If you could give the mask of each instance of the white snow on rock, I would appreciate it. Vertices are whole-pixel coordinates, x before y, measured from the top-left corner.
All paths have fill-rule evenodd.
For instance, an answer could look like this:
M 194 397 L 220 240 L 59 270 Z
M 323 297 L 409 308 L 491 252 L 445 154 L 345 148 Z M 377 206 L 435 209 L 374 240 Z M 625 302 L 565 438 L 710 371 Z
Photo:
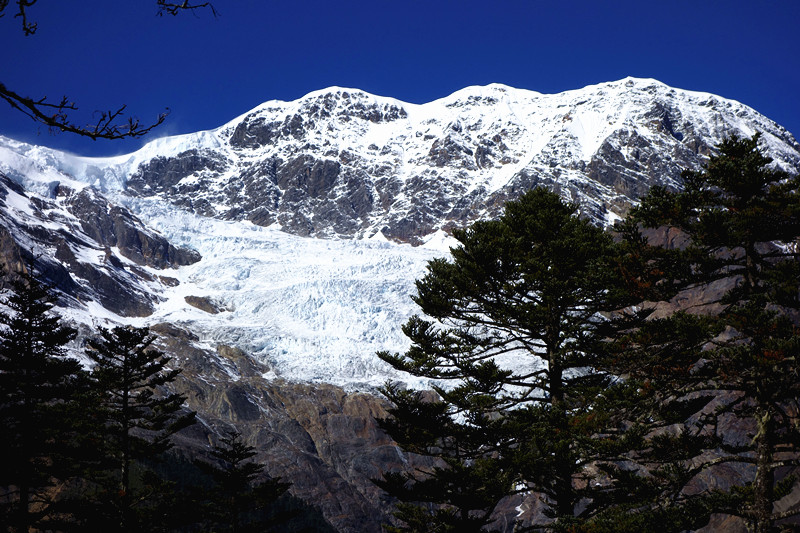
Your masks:
M 0 171 L 32 193 L 52 201 L 56 184 L 64 184 L 75 190 L 92 185 L 114 203 L 125 206 L 175 245 L 193 248 L 203 256 L 197 264 L 164 271 L 141 267 L 155 276 L 164 275 L 180 280 L 176 287 L 149 285 L 140 289 L 156 292 L 161 300 L 152 316 L 134 319 L 118 317 L 90 300 L 63 313 L 86 323 L 118 322 L 145 325 L 168 321 L 183 324 L 211 348 L 221 343 L 237 346 L 269 365 L 268 375 L 293 380 L 323 381 L 358 388 L 378 386 L 389 378 L 414 381 L 395 372 L 375 356 L 377 350 L 402 351 L 408 344 L 399 327 L 418 309 L 410 299 L 429 259 L 446 255 L 455 242 L 444 229 L 445 221 L 433 226 L 416 247 L 388 240 L 382 229 L 389 221 L 401 219 L 415 200 L 402 187 L 422 176 L 443 186 L 436 201 L 453 203 L 475 192 L 481 199 L 505 188 L 523 173 L 546 177 L 567 196 L 590 190 L 585 198 L 568 198 L 594 204 L 601 223 L 611 224 L 620 217 L 621 193 L 608 184 L 590 183 L 586 170 L 603 146 L 612 146 L 627 162 L 639 158 L 636 144 L 625 144 L 625 138 L 649 145 L 656 154 L 690 151 L 679 132 L 664 132 L 671 122 L 712 146 L 731 133 L 747 136 L 763 131 L 762 141 L 778 167 L 797 172 L 798 144 L 787 131 L 743 104 L 706 93 L 676 90 L 655 80 L 628 78 L 551 96 L 497 84 L 465 88 L 437 101 L 418 105 L 338 87 L 316 91 L 292 102 L 270 101 L 214 130 L 154 140 L 135 153 L 107 158 L 85 158 L 0 137 Z M 128 181 L 145 162 L 177 156 L 190 150 L 213 154 L 227 169 L 215 174 L 206 168 L 182 178 L 177 185 L 208 184 L 198 195 L 219 191 L 257 161 L 273 157 L 286 161 L 306 154 L 333 159 L 370 173 L 389 175 L 400 191 L 388 204 L 372 211 L 358 231 L 344 238 L 331 228 L 324 239 L 289 235 L 278 222 L 264 228 L 245 221 L 208 218 L 174 206 L 168 192 L 134 197 L 126 192 Z M 298 139 L 286 134 L 267 144 L 232 146 L 231 140 L 237 127 L 249 121 L 284 124 L 296 115 L 312 117 Z M 438 164 L 432 161 L 433 143 L 452 143 L 455 151 L 489 145 L 494 152 L 481 164 L 476 154 Z M 6 202 L 8 216 L 20 218 L 35 216 L 26 200 L 12 192 Z M 207 298 L 221 310 L 213 315 L 187 304 L 187 296 Z M 224 204 L 219 193 L 212 198 L 216 215 L 221 217 L 237 206 Z M 478 205 L 474 218 L 488 215 L 489 207 Z M 391 114 L 391 118 L 368 119 L 375 112 Z M 98 260 L 91 250 L 82 260 Z M 670 117 L 659 116 L 661 109 L 669 109 Z

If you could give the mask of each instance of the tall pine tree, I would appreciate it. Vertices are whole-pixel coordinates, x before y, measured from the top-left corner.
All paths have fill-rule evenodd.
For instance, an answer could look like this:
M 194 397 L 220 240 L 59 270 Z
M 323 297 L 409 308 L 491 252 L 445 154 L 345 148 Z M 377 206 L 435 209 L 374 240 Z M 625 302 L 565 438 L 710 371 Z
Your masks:
M 702 172 L 684 172 L 684 189 L 678 193 L 655 187 L 632 214 L 633 221 L 650 228 L 671 228 L 686 239 L 680 252 L 689 288 L 704 293 L 703 308 L 678 311 L 649 323 L 619 340 L 623 348 L 608 369 L 645 384 L 653 401 L 651 410 L 641 412 L 653 427 L 647 448 L 635 458 L 661 478 L 664 488 L 657 501 L 638 510 L 683 509 L 684 517 L 704 517 L 713 511 L 741 516 L 756 533 L 776 531 L 780 521 L 799 514 L 796 506 L 786 508 L 776 502 L 794 487 L 794 477 L 780 478 L 798 466 L 800 374 L 800 254 L 800 177 L 770 168 L 771 160 L 760 151 L 758 135 L 748 139 L 732 138 L 723 142 Z M 703 476 L 714 477 L 722 464 L 755 471 L 747 484 L 727 492 L 713 491 L 691 496 L 687 488 Z M 739 438 L 727 434 L 725 427 L 746 428 Z M 686 527 L 675 523 L 675 531 Z
M 181 370 L 167 368 L 170 358 L 152 346 L 156 336 L 150 335 L 147 328 L 116 327 L 110 330 L 101 329 L 99 338 L 89 341 L 86 354 L 96 363 L 91 375 L 98 395 L 98 407 L 105 443 L 102 452 L 106 461 L 104 467 L 94 481 L 104 488 L 107 506 L 95 515 L 92 520 L 107 520 L 98 527 L 108 527 L 118 531 L 138 531 L 148 506 L 158 498 L 159 482 L 143 483 L 148 476 L 134 479 L 134 467 L 144 467 L 144 461 L 154 461 L 171 447 L 171 435 L 194 423 L 194 413 L 181 413 L 184 396 L 166 391 L 163 387 L 175 380 Z
M 413 344 L 405 354 L 380 353 L 380 357 L 398 369 L 423 378 L 453 381 L 453 386 L 434 387 L 440 400 L 427 402 L 423 395 L 388 384 L 383 392 L 394 405 L 383 426 L 404 449 L 435 458 L 439 465 L 424 474 L 388 474 L 378 483 L 401 501 L 397 515 L 404 525 L 392 531 L 423 531 L 436 525 L 442 531 L 483 531 L 491 524 L 493 511 L 502 496 L 531 491 L 542 493 L 549 520 L 569 519 L 577 512 L 587 512 L 584 484 L 578 483 L 586 465 L 597 458 L 592 439 L 600 419 L 594 410 L 595 399 L 612 384 L 613 376 L 598 369 L 596 365 L 612 332 L 640 316 L 621 311 L 641 298 L 640 292 L 628 290 L 626 268 L 637 242 L 615 244 L 610 235 L 577 215 L 577 205 L 564 203 L 558 195 L 538 188 L 507 204 L 500 220 L 474 223 L 469 229 L 452 233 L 461 245 L 451 249 L 452 258 L 430 261 L 427 275 L 417 282 L 415 301 L 428 318 L 414 317 L 402 328 Z
M 263 477 L 264 465 L 251 460 L 256 456 L 255 449 L 244 442 L 239 433 L 233 432 L 221 439 L 221 443 L 213 448 L 212 455 L 219 464 L 200 463 L 201 467 L 211 476 L 212 486 L 206 490 L 203 497 L 204 531 L 239 533 L 273 531 L 275 526 L 291 518 L 292 514 L 280 514 L 272 517 L 273 504 L 288 489 L 289 484 L 277 479 L 258 479 Z
M 54 519 L 54 487 L 75 475 L 74 464 L 68 457 L 74 429 L 65 415 L 82 374 L 79 362 L 66 356 L 65 345 L 75 337 L 76 331 L 62 324 L 60 317 L 53 312 L 54 296 L 49 288 L 26 273 L 6 277 L 10 291 L 6 293 L 0 309 L 0 424 L 3 432 L 0 441 L 0 497 L 3 521 L 13 532 L 26 533 L 35 528 L 43 528 L 48 520 Z

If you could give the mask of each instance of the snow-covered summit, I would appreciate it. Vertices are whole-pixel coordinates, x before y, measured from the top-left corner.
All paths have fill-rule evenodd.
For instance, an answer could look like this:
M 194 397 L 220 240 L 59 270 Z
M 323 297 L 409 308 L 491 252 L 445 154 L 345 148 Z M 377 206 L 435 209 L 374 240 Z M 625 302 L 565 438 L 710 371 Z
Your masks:
M 354 384 L 378 384 L 393 374 L 373 355 L 378 349 L 400 350 L 405 344 L 399 327 L 415 309 L 410 297 L 428 259 L 447 253 L 450 229 L 499 214 L 504 203 L 533 187 L 546 186 L 579 203 L 584 214 L 601 224 L 613 223 L 655 183 L 680 188 L 680 171 L 699 168 L 723 137 L 759 133 L 775 165 L 791 172 L 800 170 L 800 146 L 788 131 L 745 105 L 707 93 L 679 90 L 652 79 L 627 78 L 556 94 L 544 94 L 497 84 L 468 87 L 429 103 L 412 104 L 350 88 L 335 87 L 313 92 L 291 102 L 269 101 L 215 129 L 152 141 L 134 153 L 108 158 L 86 158 L 0 138 L 0 172 L 28 192 L 8 195 L 14 202 L 3 205 L 5 225 L 22 248 L 33 245 L 18 236 L 55 231 L 61 238 L 40 240 L 31 256 L 45 252 L 81 289 L 70 312 L 78 320 L 89 320 L 103 311 L 108 319 L 139 324 L 177 321 L 196 333 L 207 348 L 222 343 L 240 347 L 269 365 L 274 376 Z M 136 312 L 147 317 L 124 316 L 126 308 L 108 310 L 114 299 L 89 290 L 98 272 L 125 286 L 142 301 Z M 161 239 L 200 252 L 199 261 L 174 250 L 155 263 L 119 234 L 154 243 Z M 91 232 L 89 219 L 124 224 L 114 231 Z M 152 263 L 130 264 L 141 255 Z
M 73 158 L 67 172 L 104 190 L 124 189 L 138 197 L 157 198 L 197 213 L 222 219 L 247 220 L 304 236 L 361 238 L 381 234 L 394 241 L 417 243 L 437 231 L 465 225 L 478 218 L 497 215 L 506 200 L 535 185 L 552 186 L 582 205 L 586 214 L 603 223 L 621 216 L 653 183 L 678 186 L 680 173 L 684 168 L 698 168 L 716 144 L 731 133 L 749 137 L 758 130 L 777 165 L 789 171 L 798 166 L 798 144 L 789 132 L 745 105 L 707 93 L 675 89 L 653 79 L 626 78 L 556 94 L 543 94 L 496 84 L 468 87 L 426 104 L 412 104 L 354 89 L 336 87 L 315 91 L 291 102 L 269 101 L 213 130 L 159 139 L 130 155 L 103 159 Z
M 290 233 L 323 237 L 370 237 L 380 232 L 391 240 L 418 243 L 430 234 L 498 213 L 505 200 L 534 185 L 557 187 L 565 196 L 582 204 L 587 215 L 602 223 L 619 217 L 653 183 L 678 186 L 681 169 L 698 167 L 724 137 L 734 134 L 750 136 L 758 130 L 777 166 L 790 171 L 798 167 L 798 143 L 788 131 L 743 104 L 707 93 L 674 89 L 654 79 L 628 78 L 555 94 L 544 94 L 497 84 L 468 87 L 426 104 L 412 104 L 350 88 L 336 87 L 314 91 L 292 102 L 269 101 L 213 130 L 157 139 L 131 154 L 109 158 L 60 157 L 45 149 L 16 145 L 16 153 L 30 153 L 32 160 L 104 190 L 123 190 L 140 197 L 155 197 L 202 215 L 279 226 Z

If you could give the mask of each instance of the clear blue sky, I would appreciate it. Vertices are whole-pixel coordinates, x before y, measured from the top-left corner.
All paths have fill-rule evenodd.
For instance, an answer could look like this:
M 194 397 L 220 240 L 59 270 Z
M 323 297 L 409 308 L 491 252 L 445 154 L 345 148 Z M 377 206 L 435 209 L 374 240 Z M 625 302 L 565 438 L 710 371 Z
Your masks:
M 56 100 L 65 94 L 82 108 L 75 120 L 89 123 L 95 109 L 113 109 L 125 103 L 131 113 L 148 123 L 168 106 L 172 113 L 154 135 L 159 136 L 214 128 L 269 99 L 291 100 L 331 85 L 347 86 L 416 103 L 434 100 L 465 86 L 497 82 L 550 94 L 627 76 L 652 77 L 679 88 L 711 92 L 744 102 L 800 136 L 800 2 L 796 0 L 711 0 L 539 1 L 407 0 L 402 2 L 330 0 L 213 0 L 220 17 L 205 12 L 158 18 L 155 0 L 115 1 L 103 0 L 41 1 L 28 10 L 39 26 L 36 35 L 23 37 L 12 1 L 0 23 L 0 81 L 19 93 Z M 86 155 L 114 155 L 137 149 L 144 141 L 93 141 L 66 134 L 53 135 L 0 100 L 0 134 Z

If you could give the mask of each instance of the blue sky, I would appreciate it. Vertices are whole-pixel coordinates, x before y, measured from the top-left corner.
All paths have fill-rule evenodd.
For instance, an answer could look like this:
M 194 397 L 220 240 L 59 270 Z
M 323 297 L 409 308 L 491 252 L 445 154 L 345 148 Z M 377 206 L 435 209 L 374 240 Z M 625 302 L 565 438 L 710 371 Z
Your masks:
M 220 15 L 215 19 L 210 12 L 185 13 L 177 17 L 158 17 L 155 0 L 117 1 L 83 0 L 40 2 L 28 10 L 39 26 L 36 35 L 24 37 L 10 4 L 0 22 L 0 81 L 20 94 L 57 100 L 65 94 L 81 108 L 74 121 L 89 123 L 96 109 L 115 109 L 123 104 L 145 123 L 170 107 L 168 120 L 149 138 L 214 128 L 269 99 L 293 100 L 315 90 L 334 85 L 353 87 L 415 103 L 437 99 L 466 86 L 496 82 L 549 94 L 628 76 L 651 77 L 678 88 L 711 92 L 746 103 L 800 137 L 800 2 L 795 0 L 545 1 L 407 0 L 403 2 L 330 0 L 213 0 Z M 0 101 L 0 134 L 85 155 L 112 155 L 136 150 L 144 140 L 96 141 L 50 132 Z

